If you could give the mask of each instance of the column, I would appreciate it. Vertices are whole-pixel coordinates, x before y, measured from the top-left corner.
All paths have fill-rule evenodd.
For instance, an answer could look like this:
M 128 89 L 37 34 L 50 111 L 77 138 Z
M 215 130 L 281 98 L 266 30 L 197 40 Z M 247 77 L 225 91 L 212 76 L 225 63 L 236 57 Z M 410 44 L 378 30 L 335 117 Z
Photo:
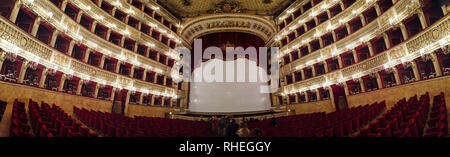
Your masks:
M 321 37 L 318 37 L 320 48 L 321 48 L 325 47 L 323 45 L 323 41 Z
M 89 48 L 87 48 L 83 61 L 86 63 L 88 63 L 89 55 L 90 57 L 91 49 Z
M 411 61 L 413 71 L 415 79 L 415 81 L 417 81 L 421 80 L 420 77 L 420 76 L 417 65 L 415 61 Z
M 160 56 L 159 51 L 156 56 L 156 61 L 159 62 Z
M 356 63 L 360 62 L 359 61 L 359 59 L 355 49 L 353 49 L 352 52 L 355 62 Z
M 396 85 L 400 85 L 401 83 L 400 77 L 399 76 L 398 69 L 395 67 L 393 67 L 393 72 L 396 83 Z
M 417 10 L 417 14 L 419 18 L 422 28 L 423 29 L 427 28 L 428 26 L 426 25 L 428 25 L 426 21 L 426 18 L 425 18 L 423 10 L 420 8 L 418 9 Z
M 41 17 L 37 17 L 34 22 L 34 24 L 32 30 L 31 35 L 36 37 L 37 32 L 41 21 Z
M 351 34 L 352 33 L 353 33 L 351 30 L 351 28 L 349 24 L 350 23 L 345 23 L 345 24 L 348 34 L 347 36 Z
M 64 87 L 64 83 L 66 80 L 66 76 L 67 78 L 66 74 L 63 74 L 61 77 L 60 83 L 58 87 L 58 91 L 63 91 Z
M 156 95 L 152 95 L 149 106 L 154 106 L 155 98 Z
M 340 55 L 338 55 L 337 58 L 339 66 L 339 68 L 340 70 L 343 66 L 342 60 Z
M 142 106 L 143 102 L 144 93 L 141 93 L 139 99 L 139 104 L 141 104 Z
M 71 56 L 72 56 L 73 49 L 76 43 L 76 41 L 75 40 L 71 40 L 68 51 L 68 55 Z
M 11 12 L 11 14 L 9 20 L 13 23 L 15 23 L 19 12 L 21 7 L 21 3 L 19 1 L 15 1 L 15 4 Z
M 94 21 L 91 27 L 91 31 L 90 29 L 91 32 L 95 32 L 96 26 L 98 22 L 96 21 Z M 109 29 L 108 28 L 108 30 L 109 30 Z
M 130 77 L 134 78 L 135 65 L 132 65 L 131 68 Z
M 119 43 L 120 47 L 124 47 L 125 39 L 126 39 L 125 35 L 122 35 L 121 42 Z
M 295 73 L 292 74 L 293 83 L 295 83 L 297 79 L 296 78 Z
M 3 63 L 5 59 L 4 56 L 5 51 L 1 50 L 0 51 L 0 69 L 2 69 Z M 2 53 L 4 54 L 1 54 Z
M 112 29 L 111 31 L 111 28 L 109 28 L 108 30 L 107 28 L 106 40 L 109 41 Z M 119 44 L 120 44 L 120 43 L 119 42 Z
M 78 13 L 77 18 L 75 19 L 77 23 L 80 23 L 83 13 L 83 12 L 81 9 Z
M 63 0 L 61 7 L 61 10 L 64 12 L 66 8 L 68 1 L 69 0 Z
M 432 58 L 433 65 L 436 73 L 436 76 L 442 76 L 442 71 L 440 66 L 439 61 L 435 52 L 434 52 L 430 54 Z
M 363 14 L 360 14 L 359 16 L 363 27 L 367 25 L 365 18 Z
M 100 85 L 98 84 L 100 83 L 97 83 L 95 89 L 94 94 L 94 98 L 97 98 L 99 90 Z
M 50 45 L 51 47 L 55 47 L 57 36 L 58 38 L 59 31 L 57 30 L 55 30 L 52 35 L 51 42 L 50 40 Z
M 383 85 L 382 87 L 382 80 L 378 72 L 376 72 L 376 75 L 375 73 L 377 81 L 378 89 L 382 89 Z
M 391 47 L 391 43 L 390 43 L 388 35 L 387 35 L 385 31 L 384 33 L 382 33 L 384 41 L 385 41 L 386 49 L 389 49 Z
M 326 87 L 328 88 L 329 93 L 331 102 L 332 102 L 333 109 L 335 109 L 336 103 L 335 105 L 334 95 L 332 91 L 332 90 L 331 86 Z
M 110 98 L 111 101 L 115 101 L 114 100 L 115 95 L 116 87 L 113 87 L 112 90 Z
M 157 79 L 158 73 L 155 73 L 153 83 L 156 83 L 157 81 Z
M 362 78 L 360 78 L 358 79 L 361 87 L 361 92 L 365 92 L 366 90 L 364 82 Z
M 371 57 L 375 55 L 374 53 L 373 46 L 371 42 L 367 42 L 367 44 L 369 51 Z
M 311 45 L 308 43 L 307 42 L 308 51 L 309 53 L 307 54 L 311 53 L 312 51 Z
M 299 100 L 298 94 L 295 93 L 294 97 L 295 95 L 295 99 L 296 103 L 300 103 L 300 98 Z
M 98 0 L 98 4 L 96 4 L 100 7 L 102 3 L 103 0 Z
M 326 10 L 327 14 L 329 20 L 331 16 L 331 13 L 329 9 Z
M 308 92 L 304 92 L 305 94 L 305 101 L 308 102 L 309 102 L 309 96 Z
M 128 24 L 129 19 L 130 15 L 128 13 L 125 17 L 124 23 L 127 24 Z
M 77 88 L 76 95 L 81 95 L 82 85 L 83 85 L 85 80 L 80 79 L 78 82 Z
M 143 76 L 143 80 L 146 81 L 147 71 L 149 70 L 145 69 L 144 68 Z
M 28 68 L 28 61 L 26 60 L 24 60 L 22 64 L 19 76 L 18 81 L 19 84 L 23 83 L 23 82 L 27 68 Z
M 117 9 L 117 7 L 113 7 L 112 12 L 111 10 L 111 15 L 114 16 Z
M 302 76 L 301 80 L 305 80 L 305 76 L 304 71 L 303 69 L 300 70 L 301 74 L 301 78 Z
M 333 37 L 333 41 L 337 41 L 337 39 L 336 34 L 334 30 L 331 30 L 332 36 Z
M 328 65 L 326 61 L 323 61 L 323 65 L 325 70 L 325 73 L 328 73 L 329 72 Z
M 346 96 L 350 95 L 347 83 L 345 81 L 344 83 L 344 89 Z
M 100 68 L 103 68 L 104 67 L 105 59 L 106 59 L 105 54 L 103 54 L 100 62 Z
M 45 84 L 46 76 L 47 78 L 47 73 L 48 69 L 44 67 L 42 71 L 41 77 L 39 81 L 41 81 L 39 83 L 39 87 L 42 88 L 44 88 Z
M 408 38 L 408 33 L 405 26 L 403 22 L 400 22 L 400 25 L 399 23 L 402 34 L 404 40 L 407 40 Z
M 378 4 L 376 2 L 374 5 L 377 15 L 378 16 L 382 15 L 381 14 L 381 10 Z
M 165 101 L 165 98 L 164 95 L 161 99 L 161 106 L 166 106 L 164 105 Z
M 167 81 L 166 83 L 167 77 L 168 76 L 164 76 L 163 81 L 163 85 L 166 85 Z
M 313 65 L 311 66 L 312 72 L 313 77 L 317 76 L 315 66 Z
M 125 98 L 126 102 L 125 103 L 124 114 L 127 113 L 129 104 L 129 102 L 131 91 L 127 90 L 126 96 L 126 100 Z
M 316 97 L 317 101 L 321 100 L 320 93 L 318 89 L 314 89 L 316 92 Z
M 118 60 L 116 66 L 115 73 L 119 73 L 120 66 L 122 61 Z

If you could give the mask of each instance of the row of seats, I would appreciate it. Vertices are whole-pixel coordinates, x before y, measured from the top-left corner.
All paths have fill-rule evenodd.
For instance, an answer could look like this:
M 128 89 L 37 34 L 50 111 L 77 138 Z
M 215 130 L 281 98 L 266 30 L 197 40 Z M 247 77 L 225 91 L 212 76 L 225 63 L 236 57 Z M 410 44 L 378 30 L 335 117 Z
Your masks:
M 13 104 L 13 109 L 11 118 L 10 137 L 32 137 L 32 135 L 30 132 L 30 127 L 28 123 L 28 120 L 26 112 L 25 105 L 23 102 L 18 102 L 18 98 L 17 100 L 16 98 Z
M 7 103 L 3 101 L 0 101 L 0 120 L 1 122 L 4 113 L 6 109 Z
M 425 137 L 443 137 L 448 135 L 448 126 L 447 115 L 447 111 L 444 93 L 440 93 L 442 94 L 435 96 L 433 100 L 433 104 L 428 122 L 428 127 L 425 132 Z
M 132 118 L 126 116 L 96 111 L 91 111 L 84 109 L 80 109 L 74 106 L 74 114 L 83 122 L 91 128 L 106 136 L 111 137 L 211 137 L 212 135 L 211 128 L 209 124 L 205 122 L 183 120 L 162 118 L 140 117 L 136 117 Z
M 248 125 L 250 129 L 259 128 L 263 130 L 263 136 L 268 137 L 342 137 L 350 135 L 361 128 L 360 127 L 365 125 L 380 114 L 386 107 L 385 100 L 380 103 L 375 103 L 371 105 L 367 105 L 346 109 L 338 110 L 334 112 L 326 114 L 325 112 L 281 117 L 277 118 L 278 125 L 274 128 L 270 119 L 257 122 L 250 122 Z
M 53 104 L 50 108 L 50 105 L 44 102 L 41 102 L 41 106 L 37 105 L 39 104 L 31 99 L 30 98 L 28 106 L 31 124 L 34 135 L 38 137 L 97 137 L 97 134 L 90 131 L 88 128 L 84 127 L 61 109 L 60 107 Z
M 425 126 L 428 115 L 430 104 L 430 100 L 429 93 L 425 93 L 427 94 L 421 95 L 419 101 L 417 95 L 413 96 L 406 101 L 406 97 L 396 103 L 392 108 L 385 113 L 379 118 L 373 122 L 366 128 L 362 129 L 359 133 L 355 134 L 354 137 L 419 137 L 423 136 Z

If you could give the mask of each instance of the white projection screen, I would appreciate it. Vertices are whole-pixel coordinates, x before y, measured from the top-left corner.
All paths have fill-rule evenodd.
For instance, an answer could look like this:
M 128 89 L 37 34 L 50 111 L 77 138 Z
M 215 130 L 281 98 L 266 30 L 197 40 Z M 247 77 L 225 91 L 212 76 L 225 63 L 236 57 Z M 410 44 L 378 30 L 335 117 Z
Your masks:
M 213 59 L 203 63 L 202 66 L 195 69 L 192 76 L 203 78 L 201 82 L 192 81 L 190 87 L 190 97 L 189 108 L 190 112 L 206 113 L 231 113 L 244 112 L 263 111 L 270 110 L 270 95 L 266 92 L 261 92 L 263 86 L 268 86 L 267 82 L 260 79 L 261 75 L 259 73 L 257 80 L 252 80 L 249 74 L 255 75 L 254 71 L 257 69 L 267 77 L 267 72 L 262 68 L 257 66 L 256 62 L 243 58 L 231 61 L 224 61 L 220 59 Z M 205 82 L 205 74 L 209 72 L 203 72 L 206 71 L 210 71 L 209 73 L 223 75 L 223 81 L 215 81 Z M 237 82 L 239 77 L 242 82 Z M 231 77 L 235 81 L 229 81 Z M 214 68 L 207 68 L 209 67 L 216 67 Z M 224 69 L 221 71 L 217 69 Z M 251 69 L 254 73 L 250 72 Z

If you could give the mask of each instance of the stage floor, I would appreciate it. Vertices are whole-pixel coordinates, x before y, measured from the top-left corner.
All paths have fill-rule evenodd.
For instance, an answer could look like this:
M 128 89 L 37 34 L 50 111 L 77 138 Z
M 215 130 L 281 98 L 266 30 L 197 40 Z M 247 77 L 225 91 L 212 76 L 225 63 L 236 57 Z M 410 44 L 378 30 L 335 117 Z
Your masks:
M 273 114 L 277 114 L 282 113 L 284 112 L 268 111 L 259 111 L 257 112 L 236 113 L 193 113 L 179 114 L 175 114 L 177 115 L 191 117 L 200 117 L 207 118 L 215 116 L 216 117 L 222 117 L 231 116 L 236 118 L 239 117 L 246 117 L 263 116 L 269 116 Z

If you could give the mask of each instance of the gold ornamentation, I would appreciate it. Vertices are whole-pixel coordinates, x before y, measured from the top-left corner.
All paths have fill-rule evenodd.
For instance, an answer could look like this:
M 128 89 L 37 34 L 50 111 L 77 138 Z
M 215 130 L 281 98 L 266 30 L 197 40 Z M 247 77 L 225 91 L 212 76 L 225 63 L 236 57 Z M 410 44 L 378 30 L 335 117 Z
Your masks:
M 211 13 L 241 13 L 246 11 L 246 9 L 242 9 L 239 3 L 234 1 L 229 0 L 225 0 L 215 5 L 215 8 L 208 11 L 206 12 Z

